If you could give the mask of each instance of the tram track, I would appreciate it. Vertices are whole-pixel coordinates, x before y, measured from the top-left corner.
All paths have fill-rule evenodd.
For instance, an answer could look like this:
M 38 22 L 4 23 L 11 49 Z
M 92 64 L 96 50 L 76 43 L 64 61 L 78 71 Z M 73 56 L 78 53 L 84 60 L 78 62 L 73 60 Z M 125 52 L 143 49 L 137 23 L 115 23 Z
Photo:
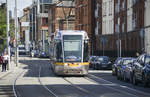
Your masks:
M 96 95 L 91 93 L 89 93 L 91 92 L 75 84 L 67 79 L 68 78 L 70 77 L 61 77 L 62 79 L 68 83 L 68 84 L 76 89 L 78 89 L 78 90 L 88 96 L 84 96 L 87 97 L 96 97 Z M 55 97 L 60 97 L 55 93 L 49 88 L 45 85 L 43 84 L 40 78 L 41 72 L 41 66 L 39 69 L 39 78 L 38 79 L 41 85 Z M 75 76 L 74 78 L 76 78 Z M 84 78 L 84 77 L 83 76 L 83 78 Z
M 22 72 L 18 74 L 13 83 L 13 92 L 15 97 L 20 97 L 20 95 L 18 91 L 17 93 L 16 87 L 16 83 L 19 78 L 26 70 L 23 70 Z
M 87 95 L 91 95 L 91 92 L 90 94 L 89 91 L 79 86 L 72 83 L 71 81 L 67 80 L 67 78 L 65 77 L 63 77 L 64 80 L 68 82 L 71 86 L 76 88 L 77 89 L 81 91 Z M 95 97 L 97 95 L 94 96 L 94 94 L 92 94 L 93 97 Z
M 92 74 L 88 74 L 88 77 L 85 77 L 86 79 L 91 81 L 99 83 L 99 85 L 103 85 L 105 87 L 119 92 L 125 94 L 127 94 L 133 97 L 140 97 L 138 96 L 137 95 L 137 94 L 144 95 L 144 97 L 149 97 L 150 95 L 150 94 L 145 92 L 134 89 L 126 86 L 115 83 L 112 82 L 104 79 L 96 76 Z M 121 88 L 124 89 L 126 89 L 130 91 L 130 92 L 124 90 L 121 90 Z M 108 84 L 104 84 L 104 85 L 100 83 L 103 83 L 101 82 L 106 83 Z M 94 79 L 98 80 L 96 81 L 92 79 Z M 131 92 L 132 90 L 133 92 L 132 94 Z M 114 86 L 116 87 L 111 87 Z
M 40 78 L 41 74 L 41 67 L 39 67 L 39 73 L 38 80 L 39 82 L 43 87 L 44 88 L 51 94 L 54 96 L 52 97 L 60 97 L 58 96 L 51 90 L 45 85 L 43 84 Z

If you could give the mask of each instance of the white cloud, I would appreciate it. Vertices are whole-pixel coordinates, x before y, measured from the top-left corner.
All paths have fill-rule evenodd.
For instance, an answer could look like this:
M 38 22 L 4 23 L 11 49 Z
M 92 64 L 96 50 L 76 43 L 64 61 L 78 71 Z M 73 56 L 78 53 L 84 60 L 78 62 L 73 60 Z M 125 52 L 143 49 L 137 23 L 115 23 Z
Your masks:
M 17 8 L 18 16 L 21 16 L 23 12 L 23 9 L 26 8 L 26 7 L 31 5 L 32 4 L 32 0 L 17 0 Z M 8 0 L 9 8 L 10 11 L 11 9 L 12 13 L 13 14 L 14 14 L 15 2 L 15 0 Z M 13 15 L 13 16 L 14 16 L 15 15 Z

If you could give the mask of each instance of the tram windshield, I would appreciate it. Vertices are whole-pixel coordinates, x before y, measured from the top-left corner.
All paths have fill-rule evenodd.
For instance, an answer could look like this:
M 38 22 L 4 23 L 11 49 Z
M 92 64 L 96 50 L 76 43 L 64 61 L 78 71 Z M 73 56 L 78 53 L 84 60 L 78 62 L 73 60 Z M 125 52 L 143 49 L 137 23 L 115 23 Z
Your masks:
M 80 35 L 65 35 L 63 36 L 64 44 L 64 56 L 65 62 L 81 62 L 82 58 L 82 36 Z

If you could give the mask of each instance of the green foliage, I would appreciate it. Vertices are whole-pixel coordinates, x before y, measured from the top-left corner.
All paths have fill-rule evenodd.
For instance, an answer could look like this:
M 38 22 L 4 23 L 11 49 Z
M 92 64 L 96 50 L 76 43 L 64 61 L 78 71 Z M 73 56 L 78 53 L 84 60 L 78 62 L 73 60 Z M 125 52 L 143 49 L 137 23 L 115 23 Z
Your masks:
M 0 39 L 4 39 L 4 43 L 2 44 L 0 44 L 0 50 L 4 50 L 4 49 L 6 46 L 7 45 L 6 36 L 7 35 L 6 30 L 7 26 L 6 21 L 6 8 L 4 7 L 2 8 L 0 8 L 0 31 L 1 29 L 0 34 Z

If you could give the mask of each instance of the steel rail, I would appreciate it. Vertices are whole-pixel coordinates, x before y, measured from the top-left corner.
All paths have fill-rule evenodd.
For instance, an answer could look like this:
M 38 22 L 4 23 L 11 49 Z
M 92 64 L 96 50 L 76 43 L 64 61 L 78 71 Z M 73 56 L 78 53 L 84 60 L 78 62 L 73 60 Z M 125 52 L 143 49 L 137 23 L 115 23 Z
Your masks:
M 39 69 L 39 75 L 38 80 L 41 85 L 51 94 L 55 97 L 60 97 L 58 96 L 45 85 L 43 84 L 40 78 L 41 74 L 41 66 Z
M 13 92 L 15 97 L 19 97 L 17 95 L 17 92 L 15 88 L 16 84 L 16 82 L 21 75 L 25 72 L 25 70 L 23 71 L 19 74 L 18 75 L 15 79 L 13 85 Z
M 70 81 L 65 78 L 67 77 L 63 77 L 63 79 L 69 83 L 74 87 L 83 92 L 86 94 L 91 95 L 94 97 L 96 97 L 96 95 L 91 93 L 89 93 L 91 92 L 81 87 L 74 84 Z M 83 78 L 84 78 L 84 77 L 83 76 Z
M 137 90 L 130 88 L 126 86 L 120 85 L 116 83 L 110 82 L 112 81 L 108 81 L 104 79 L 103 79 L 92 74 L 88 74 L 88 77 L 85 77 L 86 79 L 91 81 L 99 83 L 99 82 L 92 80 L 91 78 L 97 79 L 97 80 L 106 82 L 110 84 L 113 84 L 120 87 L 125 88 L 129 90 L 134 91 L 138 93 L 140 93 L 144 95 L 149 95 L 150 97 L 150 94 Z M 137 95 L 124 91 L 123 91 L 119 89 L 112 88 L 111 86 L 105 86 L 103 87 L 109 88 L 116 91 L 120 92 L 124 94 L 131 95 L 133 97 L 139 97 Z

